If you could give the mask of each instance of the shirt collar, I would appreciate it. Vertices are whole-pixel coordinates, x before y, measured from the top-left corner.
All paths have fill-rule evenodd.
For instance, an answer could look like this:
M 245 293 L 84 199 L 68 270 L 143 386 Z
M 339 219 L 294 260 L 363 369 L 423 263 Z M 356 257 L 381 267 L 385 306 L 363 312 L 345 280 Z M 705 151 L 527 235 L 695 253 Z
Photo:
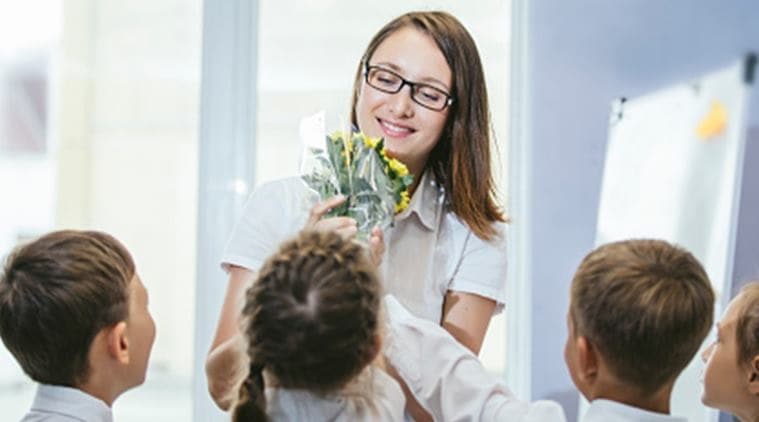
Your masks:
M 607 420 L 609 415 L 614 415 L 618 417 L 613 420 L 644 422 L 687 422 L 687 419 L 673 416 L 667 414 L 645 410 L 640 408 L 609 400 L 603 399 L 595 399 L 591 404 L 585 417 L 589 420 L 591 415 L 606 415 L 603 420 Z
M 422 175 L 420 182 L 410 201 L 408 208 L 398 214 L 397 219 L 402 220 L 413 214 L 415 214 L 424 227 L 433 232 L 437 226 L 438 219 L 444 198 L 443 189 L 438 185 L 433 176 L 430 175 L 431 170 L 425 170 Z
M 76 420 L 83 420 L 95 422 L 113 422 L 112 410 L 105 402 L 82 391 L 74 388 L 42 384 L 38 386 L 31 410 L 32 412 L 53 413 L 69 416 Z

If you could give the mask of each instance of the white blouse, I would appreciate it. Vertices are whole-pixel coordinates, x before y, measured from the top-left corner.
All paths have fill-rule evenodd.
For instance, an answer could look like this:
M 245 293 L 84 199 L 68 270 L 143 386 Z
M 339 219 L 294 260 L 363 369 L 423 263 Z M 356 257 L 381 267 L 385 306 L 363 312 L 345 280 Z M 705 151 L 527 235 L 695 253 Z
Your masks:
M 496 312 L 500 312 L 504 304 L 507 256 L 506 245 L 506 224 L 493 223 L 498 235 L 494 241 L 485 241 L 479 238 L 454 214 L 445 208 L 443 190 L 425 173 L 406 210 L 396 216 L 394 224 L 384 232 L 386 251 L 382 261 L 381 272 L 386 292 L 394 295 L 415 315 L 437 323 L 441 321 L 444 296 L 449 290 L 476 294 L 497 301 Z M 292 237 L 304 227 L 311 207 L 318 199 L 299 178 L 293 177 L 263 184 L 253 192 L 246 204 L 241 218 L 233 232 L 221 261 L 224 268 L 234 265 L 257 271 L 268 257 L 276 251 L 280 243 Z
M 320 396 L 306 390 L 278 388 L 265 388 L 267 414 L 272 421 L 334 421 L 338 422 L 357 421 L 403 421 L 405 404 L 405 398 L 399 384 L 383 371 L 370 366 L 350 385 L 339 393 L 324 396 Z

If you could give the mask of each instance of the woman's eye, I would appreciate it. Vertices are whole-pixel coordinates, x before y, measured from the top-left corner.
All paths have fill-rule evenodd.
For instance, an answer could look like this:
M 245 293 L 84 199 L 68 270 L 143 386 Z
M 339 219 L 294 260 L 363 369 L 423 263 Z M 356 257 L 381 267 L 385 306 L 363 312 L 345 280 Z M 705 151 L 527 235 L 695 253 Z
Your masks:
M 441 94 L 435 90 L 427 88 L 427 89 L 422 88 L 420 91 L 421 97 L 428 101 L 435 102 L 440 101 L 442 98 L 442 94 Z
M 432 101 L 437 101 L 440 99 L 440 95 L 435 94 L 423 93 L 424 97 L 429 100 Z
M 384 72 L 379 72 L 375 74 L 374 78 L 377 83 L 389 86 L 396 85 L 398 81 L 397 77 L 391 74 Z

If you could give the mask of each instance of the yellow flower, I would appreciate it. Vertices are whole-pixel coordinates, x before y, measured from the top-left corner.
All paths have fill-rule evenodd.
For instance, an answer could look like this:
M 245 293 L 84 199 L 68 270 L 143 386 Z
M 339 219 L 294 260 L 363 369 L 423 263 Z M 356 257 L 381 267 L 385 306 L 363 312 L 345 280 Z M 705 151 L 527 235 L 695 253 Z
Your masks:
M 382 148 L 379 152 L 380 155 L 383 161 L 386 163 L 389 161 L 389 158 L 387 157 L 385 148 Z
M 362 133 L 361 135 L 363 139 L 364 144 L 368 147 L 374 149 L 378 144 L 381 138 L 373 138 L 366 135 Z
M 341 131 L 335 131 L 329 136 L 330 138 L 333 142 L 337 142 L 341 140 L 344 136 L 344 133 Z
M 401 162 L 395 159 L 390 159 L 388 164 L 389 164 L 390 169 L 394 171 L 400 177 L 402 177 L 408 174 L 408 170 L 406 166 Z
M 395 209 L 396 213 L 399 213 L 406 209 L 409 205 L 410 201 L 409 192 L 405 189 L 401 194 L 401 199 L 399 203 L 397 203 Z

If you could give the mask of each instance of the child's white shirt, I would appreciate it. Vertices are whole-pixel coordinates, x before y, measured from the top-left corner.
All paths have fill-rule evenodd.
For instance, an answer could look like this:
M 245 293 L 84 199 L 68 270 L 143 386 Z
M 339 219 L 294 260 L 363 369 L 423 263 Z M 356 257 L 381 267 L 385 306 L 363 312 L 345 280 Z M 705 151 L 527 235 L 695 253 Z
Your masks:
M 551 401 L 526 402 L 519 399 L 498 379 L 489 374 L 474 354 L 460 344 L 437 324 L 415 317 L 392 296 L 387 294 L 385 301 L 389 335 L 385 342 L 385 357 L 405 381 L 417 401 L 432 415 L 434 420 L 447 421 L 472 421 L 545 422 L 565 422 L 565 415 L 558 403 Z
M 613 401 L 602 399 L 592 401 L 582 421 L 584 422 L 687 422 L 686 418 L 655 412 L 645 410 Z
M 105 402 L 78 389 L 68 387 L 39 384 L 33 403 L 29 412 L 22 418 L 21 422 L 113 422 L 112 410 Z
M 370 366 L 360 377 L 358 381 L 365 384 L 351 386 L 359 391 L 345 391 L 327 396 L 320 396 L 306 390 L 278 388 L 267 388 L 265 393 L 267 413 L 272 421 L 334 421 L 339 422 L 346 421 L 402 421 L 405 407 L 405 398 L 401 389 L 397 382 L 383 371 Z

